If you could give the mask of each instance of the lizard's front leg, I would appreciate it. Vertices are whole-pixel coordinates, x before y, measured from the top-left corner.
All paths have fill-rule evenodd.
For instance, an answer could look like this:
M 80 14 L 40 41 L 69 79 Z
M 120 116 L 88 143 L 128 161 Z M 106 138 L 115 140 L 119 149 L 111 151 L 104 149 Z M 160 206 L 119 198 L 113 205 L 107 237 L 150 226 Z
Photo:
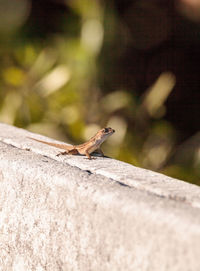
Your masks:
M 89 154 L 88 150 L 85 150 L 85 154 L 88 158 L 90 161 L 92 159 L 90 154 Z
M 104 154 L 100 147 L 96 150 L 100 155 L 101 153 L 101 156 L 104 156 Z

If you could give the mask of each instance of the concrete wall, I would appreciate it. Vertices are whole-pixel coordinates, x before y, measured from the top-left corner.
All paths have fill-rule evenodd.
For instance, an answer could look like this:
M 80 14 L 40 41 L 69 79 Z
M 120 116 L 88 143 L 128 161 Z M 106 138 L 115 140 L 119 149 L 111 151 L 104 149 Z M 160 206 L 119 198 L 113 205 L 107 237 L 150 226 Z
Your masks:
M 60 150 L 28 139 L 28 136 L 44 139 L 44 137 L 4 124 L 0 124 L 0 270 L 9 270 L 20 271 L 35 270 L 39 271 L 48 270 L 95 270 L 110 270 L 181 271 L 200 271 L 200 188 L 196 186 L 150 171 L 138 168 L 122 162 L 107 158 L 98 158 L 90 161 L 83 156 L 55 156 Z

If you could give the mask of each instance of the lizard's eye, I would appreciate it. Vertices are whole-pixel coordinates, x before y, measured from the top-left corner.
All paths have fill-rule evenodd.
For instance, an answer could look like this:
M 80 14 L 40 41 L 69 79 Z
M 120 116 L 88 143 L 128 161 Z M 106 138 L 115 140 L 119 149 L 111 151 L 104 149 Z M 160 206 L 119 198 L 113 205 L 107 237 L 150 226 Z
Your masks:
M 108 133 L 109 131 L 108 127 L 107 129 L 106 127 L 104 130 L 105 133 Z

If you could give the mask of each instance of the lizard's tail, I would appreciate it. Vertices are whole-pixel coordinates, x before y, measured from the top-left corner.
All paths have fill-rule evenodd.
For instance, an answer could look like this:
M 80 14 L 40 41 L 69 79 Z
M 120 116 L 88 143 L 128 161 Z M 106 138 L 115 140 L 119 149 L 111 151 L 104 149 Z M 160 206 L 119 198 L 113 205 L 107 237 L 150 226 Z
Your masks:
M 56 143 L 48 142 L 41 140 L 30 137 L 27 137 L 35 141 L 48 145 L 58 148 L 63 149 L 67 152 L 69 152 L 73 150 L 74 148 L 73 146 L 69 146 L 65 144 L 60 144 Z

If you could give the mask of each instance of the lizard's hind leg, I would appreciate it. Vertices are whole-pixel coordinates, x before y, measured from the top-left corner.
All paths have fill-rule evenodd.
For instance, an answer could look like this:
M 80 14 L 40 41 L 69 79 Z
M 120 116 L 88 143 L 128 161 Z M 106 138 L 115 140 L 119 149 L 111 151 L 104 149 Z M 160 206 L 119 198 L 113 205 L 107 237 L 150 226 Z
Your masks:
M 70 150 L 66 150 L 68 151 L 61 152 L 55 156 L 65 155 L 69 155 L 67 154 L 74 155 L 78 154 L 78 151 L 76 149 L 72 149 Z
M 68 151 L 63 151 L 65 152 L 61 152 L 56 155 L 57 156 L 69 154 Z

